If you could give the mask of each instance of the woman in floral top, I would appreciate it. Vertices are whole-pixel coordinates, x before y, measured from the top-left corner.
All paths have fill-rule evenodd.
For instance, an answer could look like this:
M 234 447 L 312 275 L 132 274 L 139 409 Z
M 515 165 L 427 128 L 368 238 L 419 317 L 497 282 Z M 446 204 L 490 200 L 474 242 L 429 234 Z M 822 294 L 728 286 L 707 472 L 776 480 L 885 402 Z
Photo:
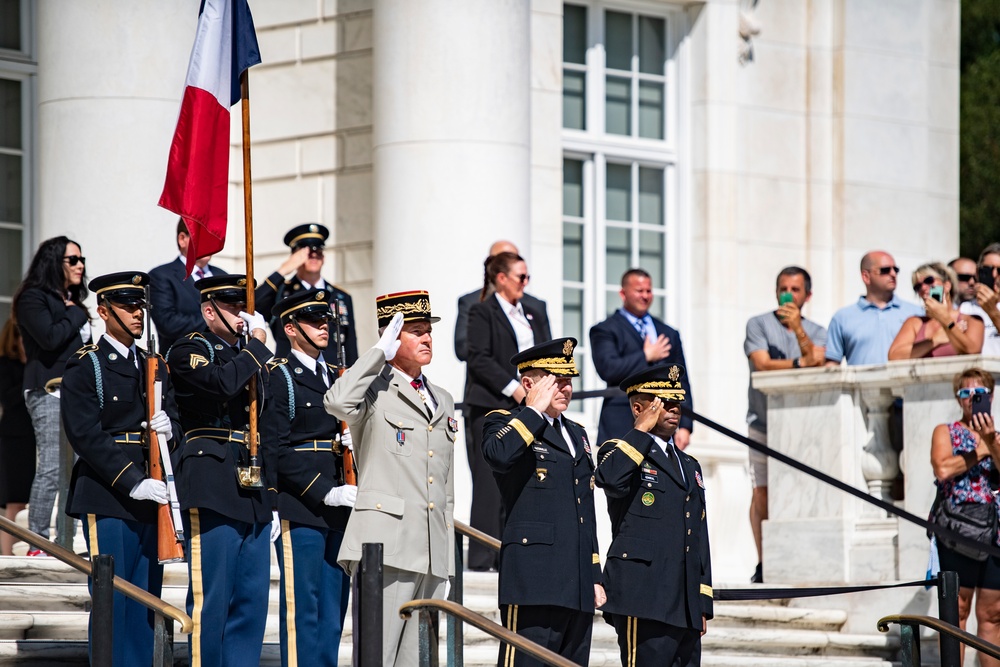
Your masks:
M 989 478 L 995 467 L 990 448 L 1000 454 L 1000 448 L 991 417 L 983 415 L 972 416 L 972 398 L 977 393 L 984 393 L 991 398 L 995 383 L 991 374 L 979 368 L 969 368 L 955 376 L 953 384 L 962 414 L 961 421 L 936 426 L 932 436 L 931 459 L 936 484 L 944 498 L 953 504 L 970 503 L 998 505 L 997 494 L 991 487 Z M 941 571 L 957 571 L 960 580 L 959 603 L 960 626 L 964 629 L 972 604 L 973 593 L 976 593 L 976 611 L 979 637 L 995 644 L 1000 642 L 1000 558 L 991 556 L 984 561 L 977 561 L 948 549 L 937 541 Z M 979 663 L 985 667 L 1000 667 L 1000 662 L 981 654 Z

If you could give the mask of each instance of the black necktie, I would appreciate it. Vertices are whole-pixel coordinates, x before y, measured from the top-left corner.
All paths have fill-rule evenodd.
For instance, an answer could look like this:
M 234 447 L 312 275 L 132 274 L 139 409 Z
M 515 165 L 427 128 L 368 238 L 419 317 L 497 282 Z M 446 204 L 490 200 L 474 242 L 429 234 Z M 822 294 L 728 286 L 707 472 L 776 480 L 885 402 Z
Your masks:
M 330 385 L 328 377 L 327 370 L 324 365 L 322 361 L 317 361 L 316 373 L 320 378 L 325 386 L 329 388 Z
M 678 451 L 672 440 L 668 442 L 669 448 L 668 450 L 672 457 L 675 461 L 677 466 L 680 473 L 681 478 L 686 484 L 686 479 L 681 462 Z

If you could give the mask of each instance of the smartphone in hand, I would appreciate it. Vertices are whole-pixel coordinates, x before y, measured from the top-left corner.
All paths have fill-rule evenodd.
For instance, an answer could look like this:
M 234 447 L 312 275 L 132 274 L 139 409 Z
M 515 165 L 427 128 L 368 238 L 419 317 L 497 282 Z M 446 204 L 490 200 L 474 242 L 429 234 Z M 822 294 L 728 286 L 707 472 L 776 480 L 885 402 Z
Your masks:
M 972 398 L 972 415 L 981 414 L 991 415 L 991 394 L 975 394 Z
M 993 268 L 989 266 L 979 266 L 977 269 L 977 282 L 985 285 L 995 290 L 995 283 L 993 275 Z
M 779 295 L 778 304 L 781 306 L 794 302 L 794 295 L 790 292 L 784 292 Z
M 943 303 L 943 286 L 937 285 L 930 288 L 929 293 L 930 298 L 934 299 L 940 303 Z

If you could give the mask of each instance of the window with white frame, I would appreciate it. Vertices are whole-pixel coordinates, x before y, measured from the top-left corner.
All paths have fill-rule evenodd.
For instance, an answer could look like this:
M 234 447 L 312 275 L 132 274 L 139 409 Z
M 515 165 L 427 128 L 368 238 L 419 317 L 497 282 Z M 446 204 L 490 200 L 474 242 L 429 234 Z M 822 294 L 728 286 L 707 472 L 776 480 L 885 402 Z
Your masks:
M 32 57 L 28 0 L 0 0 L 0 16 L 4 17 L 0 24 L 0 327 L 9 317 L 12 296 L 21 279 L 27 257 L 28 229 L 30 220 L 31 104 L 33 85 L 36 67 Z
M 564 3 L 563 86 L 563 332 L 580 340 L 577 358 L 583 374 L 581 388 L 603 387 L 589 360 L 589 328 L 620 308 L 620 276 L 631 267 L 642 267 L 651 274 L 655 298 L 649 312 L 660 319 L 668 319 L 668 294 L 677 227 L 677 43 L 683 32 L 683 14 L 657 3 L 614 4 L 592 3 Z

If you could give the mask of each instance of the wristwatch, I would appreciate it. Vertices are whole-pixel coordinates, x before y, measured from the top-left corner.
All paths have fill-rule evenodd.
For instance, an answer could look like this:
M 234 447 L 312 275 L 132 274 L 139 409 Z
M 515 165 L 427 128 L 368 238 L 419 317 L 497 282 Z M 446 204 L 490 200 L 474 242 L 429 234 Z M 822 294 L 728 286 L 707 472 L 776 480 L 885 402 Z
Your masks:
M 797 369 L 801 368 L 801 359 L 799 358 L 795 358 L 792 363 L 792 368 Z

